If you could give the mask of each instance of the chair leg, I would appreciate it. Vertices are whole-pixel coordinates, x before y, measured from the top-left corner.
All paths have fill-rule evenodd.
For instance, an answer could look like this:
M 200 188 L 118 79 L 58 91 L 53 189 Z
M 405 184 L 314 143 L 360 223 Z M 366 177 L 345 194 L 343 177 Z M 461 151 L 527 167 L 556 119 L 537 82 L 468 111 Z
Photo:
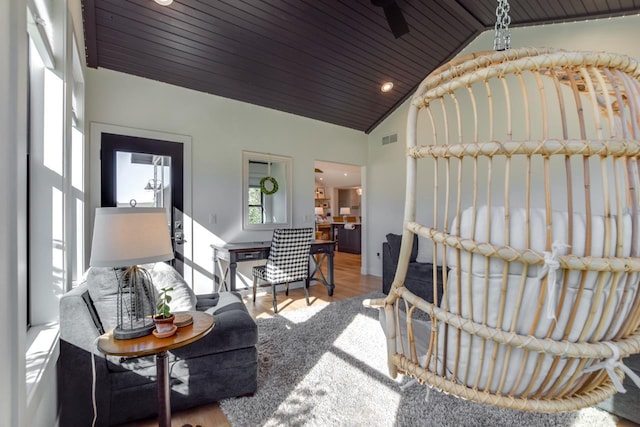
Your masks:
M 285 295 L 288 296 L 289 286 L 289 282 L 286 282 L 285 285 Z
M 253 279 L 253 302 L 254 304 L 256 299 L 257 281 L 257 276 L 254 276 Z
M 311 304 L 309 302 L 309 294 L 308 290 L 309 284 L 309 280 L 307 277 L 304 282 L 304 289 L 305 293 L 306 303 L 307 305 Z
M 277 313 L 277 304 L 276 291 L 276 287 L 275 283 L 271 283 L 273 296 L 273 303 L 274 313 Z

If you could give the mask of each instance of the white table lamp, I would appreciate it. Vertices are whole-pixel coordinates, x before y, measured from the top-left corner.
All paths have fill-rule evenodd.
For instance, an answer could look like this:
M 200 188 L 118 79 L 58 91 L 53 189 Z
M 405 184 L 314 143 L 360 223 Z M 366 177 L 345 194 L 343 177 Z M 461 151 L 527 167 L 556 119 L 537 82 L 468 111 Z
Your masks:
M 341 207 L 339 211 L 340 215 L 344 216 L 343 217 L 344 222 L 346 222 L 346 216 L 351 214 L 350 208 L 348 207 Z
M 95 267 L 114 267 L 118 276 L 117 317 L 118 322 L 114 332 L 114 338 L 127 339 L 148 335 L 154 328 L 153 316 L 156 308 L 156 293 L 148 273 L 144 268 L 139 268 L 138 264 L 166 261 L 174 258 L 165 208 L 96 208 L 90 266 Z

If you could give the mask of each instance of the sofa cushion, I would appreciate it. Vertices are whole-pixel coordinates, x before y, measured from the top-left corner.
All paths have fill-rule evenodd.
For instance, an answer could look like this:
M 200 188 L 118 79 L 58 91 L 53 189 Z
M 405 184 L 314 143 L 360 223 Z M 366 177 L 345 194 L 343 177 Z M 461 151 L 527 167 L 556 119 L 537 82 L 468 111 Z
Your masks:
M 109 330 L 117 326 L 117 297 L 119 272 L 113 268 L 105 267 L 90 267 L 85 274 L 85 280 L 87 284 L 89 293 L 104 329 Z M 156 299 L 160 289 L 170 285 L 173 289 L 170 294 L 172 298 L 170 305 L 171 311 L 181 311 L 194 310 L 196 306 L 196 296 L 188 285 L 176 270 L 168 264 L 162 262 L 160 263 L 142 265 L 149 273 L 156 291 Z
M 394 233 L 390 233 L 385 236 L 389 245 L 391 253 L 394 263 L 398 262 L 401 245 L 402 236 Z M 409 262 L 415 262 L 417 258 L 418 254 L 418 236 L 414 234 L 414 240 L 412 250 L 410 257 Z
M 441 281 L 442 275 L 442 268 L 438 266 L 437 273 L 438 277 L 437 292 L 437 302 L 434 297 L 433 280 L 433 265 L 430 263 L 424 263 L 417 262 L 409 264 L 405 281 L 405 287 L 412 292 L 428 302 L 435 302 L 438 306 L 442 298 L 442 285 Z
M 215 324 L 211 332 L 199 340 L 187 346 L 171 350 L 176 357 L 183 359 L 203 356 L 208 354 L 224 352 L 256 345 L 258 337 L 257 325 L 247 310 L 240 295 L 235 292 L 220 292 L 217 306 L 206 310 L 206 313 L 213 315 L 215 320 Z

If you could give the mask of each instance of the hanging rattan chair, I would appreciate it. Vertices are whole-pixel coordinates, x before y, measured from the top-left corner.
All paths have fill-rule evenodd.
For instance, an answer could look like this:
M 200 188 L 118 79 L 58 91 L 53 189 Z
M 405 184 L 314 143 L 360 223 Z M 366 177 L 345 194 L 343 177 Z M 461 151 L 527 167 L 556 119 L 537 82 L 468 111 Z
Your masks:
M 479 402 L 521 410 L 545 412 L 569 411 L 594 405 L 621 390 L 625 368 L 620 360 L 640 351 L 639 232 L 638 209 L 640 138 L 640 66 L 633 58 L 612 54 L 526 48 L 475 54 L 453 60 L 427 76 L 413 97 L 408 115 L 406 200 L 402 243 L 397 271 L 388 297 L 371 303 L 382 307 L 380 316 L 387 338 L 390 375 L 403 373 L 446 393 Z M 444 267 L 433 269 L 433 301 L 423 300 L 403 286 L 416 233 L 431 250 L 433 263 Z

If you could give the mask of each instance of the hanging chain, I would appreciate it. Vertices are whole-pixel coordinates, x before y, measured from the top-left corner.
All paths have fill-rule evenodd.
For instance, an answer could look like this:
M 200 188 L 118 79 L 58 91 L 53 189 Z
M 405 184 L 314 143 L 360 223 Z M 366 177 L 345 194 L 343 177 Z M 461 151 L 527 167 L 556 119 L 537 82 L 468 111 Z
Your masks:
M 510 7 L 508 0 L 498 0 L 498 5 L 496 9 L 496 22 L 494 27 L 495 31 L 494 46 L 494 50 L 499 51 L 505 50 L 510 48 L 511 32 L 510 34 L 509 25 L 512 19 L 509 15 Z

